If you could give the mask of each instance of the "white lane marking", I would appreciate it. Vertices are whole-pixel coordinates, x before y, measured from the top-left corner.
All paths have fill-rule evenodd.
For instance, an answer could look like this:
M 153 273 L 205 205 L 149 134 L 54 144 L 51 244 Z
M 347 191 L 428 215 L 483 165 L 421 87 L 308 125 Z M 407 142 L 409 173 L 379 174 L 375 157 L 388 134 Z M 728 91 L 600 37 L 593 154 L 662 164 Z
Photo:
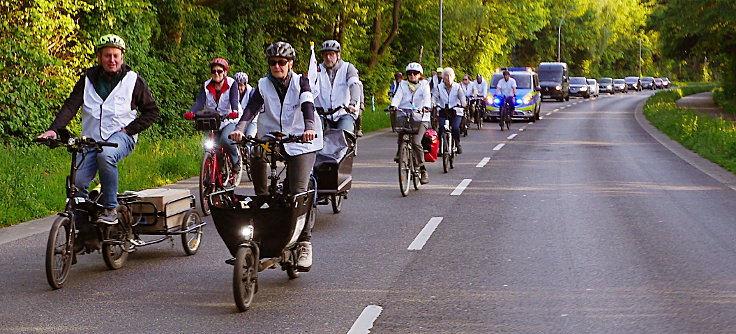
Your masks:
M 497 145 L 491 150 L 496 151 L 500 150 L 504 145 L 505 147 L 505 144 L 503 143 L 501 143 Z
M 462 193 L 470 183 L 471 183 L 472 179 L 464 179 L 453 191 L 450 195 L 453 196 L 458 196 L 462 194 Z
M 365 334 L 369 333 L 375 321 L 382 312 L 382 307 L 375 305 L 366 306 L 358 318 L 354 323 L 348 332 L 348 334 Z
M 421 250 L 425 244 L 431 236 L 437 227 L 443 219 L 443 217 L 432 217 L 425 226 L 416 237 L 413 242 L 409 245 L 408 250 Z
M 525 131 L 525 128 L 521 128 L 517 131 L 521 131 L 519 132 L 524 131 Z
M 483 167 L 489 162 L 491 158 L 489 157 L 484 157 L 475 167 L 481 168 Z
M 565 106 L 561 107 L 558 109 L 562 110 L 566 108 Z
M 533 122 L 528 122 L 528 124 L 533 124 Z
M 545 116 L 540 116 L 539 118 L 540 120 L 545 118 L 543 117 Z
M 515 138 L 518 134 L 512 134 L 506 138 L 509 140 L 511 140 Z
M 557 109 L 555 109 L 551 112 L 556 112 L 560 110 L 558 107 Z
M 548 116 L 552 114 L 552 112 L 548 112 L 550 113 L 547 113 L 544 115 Z

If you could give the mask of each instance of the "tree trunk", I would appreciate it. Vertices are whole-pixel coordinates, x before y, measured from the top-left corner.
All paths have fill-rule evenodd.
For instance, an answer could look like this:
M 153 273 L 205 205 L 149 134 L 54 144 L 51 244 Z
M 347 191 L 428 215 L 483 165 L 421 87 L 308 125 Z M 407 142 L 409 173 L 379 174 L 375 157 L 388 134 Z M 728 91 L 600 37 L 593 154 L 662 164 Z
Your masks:
M 374 20 L 374 32 L 370 47 L 370 52 L 369 69 L 373 69 L 378 64 L 380 56 L 389 48 L 398 33 L 400 9 L 402 0 L 393 0 L 392 21 L 392 27 L 385 40 L 381 43 L 381 37 L 382 33 L 381 28 L 381 12 L 376 13 L 376 16 Z

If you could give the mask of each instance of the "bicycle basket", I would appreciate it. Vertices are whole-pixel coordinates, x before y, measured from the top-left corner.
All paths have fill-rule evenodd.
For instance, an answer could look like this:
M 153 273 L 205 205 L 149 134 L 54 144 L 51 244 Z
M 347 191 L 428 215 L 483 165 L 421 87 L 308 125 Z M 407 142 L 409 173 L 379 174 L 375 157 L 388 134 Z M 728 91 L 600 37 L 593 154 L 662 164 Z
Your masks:
M 195 119 L 195 126 L 196 130 L 201 131 L 214 131 L 219 130 L 221 122 L 219 114 L 198 114 Z
M 419 113 L 413 110 L 409 109 L 401 109 L 397 110 L 391 110 L 391 122 L 393 131 L 400 133 L 415 134 L 419 132 L 420 127 L 422 124 L 423 113 Z

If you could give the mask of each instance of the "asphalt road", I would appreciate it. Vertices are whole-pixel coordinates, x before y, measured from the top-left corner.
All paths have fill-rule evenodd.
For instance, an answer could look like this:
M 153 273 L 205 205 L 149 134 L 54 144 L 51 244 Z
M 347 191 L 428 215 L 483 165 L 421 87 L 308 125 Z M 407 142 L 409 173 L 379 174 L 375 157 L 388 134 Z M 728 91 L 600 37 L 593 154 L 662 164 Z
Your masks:
M 196 256 L 185 256 L 178 241 L 140 248 L 119 271 L 107 270 L 99 254 L 81 256 L 64 288 L 53 292 L 46 284 L 43 265 L 46 236 L 45 232 L 0 245 L 0 333 L 75 333 L 79 332 L 176 333 L 344 333 L 362 333 L 418 333 L 736 333 L 736 248 L 736 192 L 678 157 L 645 132 L 634 117 L 634 109 L 650 92 L 544 103 L 542 120 L 536 123 L 514 122 L 511 132 L 501 132 L 495 122 L 481 130 L 471 129 L 462 142 L 465 153 L 459 156 L 455 169 L 443 175 L 440 162 L 429 164 L 430 183 L 402 198 L 397 183 L 397 169 L 392 160 L 396 147 L 395 135 L 384 131 L 361 139 L 354 169 L 354 185 L 342 213 L 334 215 L 328 206 L 321 206 L 314 234 L 314 270 L 290 281 L 282 270 L 268 270 L 260 274 L 260 287 L 251 310 L 238 314 L 232 298 L 231 267 L 223 263 L 229 257 L 212 224 L 206 227 L 202 248 Z M 427 234 L 428 238 L 417 237 L 426 225 Z M 249 192 L 249 183 L 244 183 L 240 192 Z

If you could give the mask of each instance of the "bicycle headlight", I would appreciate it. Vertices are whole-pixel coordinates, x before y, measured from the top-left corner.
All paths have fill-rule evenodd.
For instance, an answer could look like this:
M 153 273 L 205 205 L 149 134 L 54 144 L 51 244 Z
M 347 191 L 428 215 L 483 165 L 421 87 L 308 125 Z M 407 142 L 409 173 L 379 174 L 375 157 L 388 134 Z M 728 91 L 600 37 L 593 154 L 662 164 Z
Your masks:
M 252 240 L 254 230 L 252 225 L 248 225 L 244 227 L 243 227 L 241 231 L 241 235 L 243 239 L 243 240 L 248 241 Z
M 213 139 L 211 138 L 206 138 L 203 143 L 203 147 L 207 150 L 211 150 L 215 147 L 215 143 Z
M 561 90 L 562 86 L 561 88 L 561 85 L 558 85 L 554 88 L 557 90 Z

